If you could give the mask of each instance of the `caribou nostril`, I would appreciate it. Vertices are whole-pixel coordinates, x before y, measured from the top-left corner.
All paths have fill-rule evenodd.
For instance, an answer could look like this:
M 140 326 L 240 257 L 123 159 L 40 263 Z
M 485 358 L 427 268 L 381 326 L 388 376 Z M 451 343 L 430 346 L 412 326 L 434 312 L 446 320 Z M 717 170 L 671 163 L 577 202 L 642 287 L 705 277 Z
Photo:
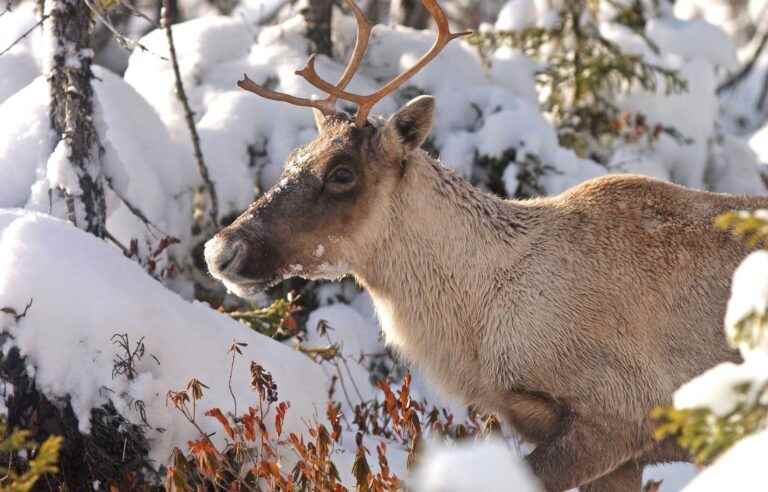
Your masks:
M 205 251 L 206 262 L 212 274 L 223 273 L 230 273 L 237 269 L 246 252 L 245 244 L 241 241 L 237 241 L 231 242 L 217 238 L 213 238 L 206 244 Z
M 219 263 L 218 264 L 218 269 L 221 271 L 226 271 L 229 266 L 234 262 L 239 253 L 238 248 L 232 248 L 221 253 L 217 259 Z

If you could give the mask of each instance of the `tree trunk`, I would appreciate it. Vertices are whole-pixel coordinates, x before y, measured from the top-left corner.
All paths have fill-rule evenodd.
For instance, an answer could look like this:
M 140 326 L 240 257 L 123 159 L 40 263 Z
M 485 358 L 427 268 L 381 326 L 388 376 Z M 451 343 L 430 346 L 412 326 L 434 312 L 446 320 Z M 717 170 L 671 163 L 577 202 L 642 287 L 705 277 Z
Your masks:
M 90 11 L 82 0 L 51 0 L 49 10 L 54 49 L 48 76 L 50 85 L 50 117 L 51 127 L 57 138 L 57 147 L 63 143 L 67 165 L 77 181 L 68 186 L 52 183 L 57 188 L 51 191 L 57 201 L 64 200 L 67 218 L 81 228 L 99 237 L 105 237 L 106 208 L 101 160 L 103 152 L 94 123 L 93 90 L 91 83 L 93 78 L 91 67 L 93 52 L 90 48 L 90 40 L 92 25 Z
M 208 3 L 217 9 L 218 12 L 223 15 L 230 15 L 239 2 L 239 0 L 208 0 Z
M 374 25 L 380 23 L 382 18 L 387 14 L 386 10 L 388 9 L 388 5 L 384 5 L 382 1 L 378 0 L 368 0 L 361 5 L 365 14 L 370 23 Z
M 429 14 L 424 8 L 419 0 L 392 0 L 390 10 L 390 19 L 392 23 L 400 24 L 417 29 L 427 29 L 430 18 Z
M 309 41 L 309 52 L 321 54 L 331 57 L 332 53 L 331 25 L 334 0 L 309 0 L 307 6 L 301 11 L 307 24 L 307 28 L 306 35 Z

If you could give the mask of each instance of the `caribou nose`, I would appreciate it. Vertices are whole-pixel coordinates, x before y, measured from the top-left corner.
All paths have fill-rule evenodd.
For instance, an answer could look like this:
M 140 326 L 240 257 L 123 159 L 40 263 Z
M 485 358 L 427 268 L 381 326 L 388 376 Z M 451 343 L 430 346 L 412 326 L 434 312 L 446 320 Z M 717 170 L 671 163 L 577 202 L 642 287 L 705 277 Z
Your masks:
M 206 243 L 204 254 L 209 270 L 214 277 L 225 276 L 231 276 L 237 273 L 240 269 L 247 252 L 247 247 L 243 240 L 230 240 L 215 236 Z

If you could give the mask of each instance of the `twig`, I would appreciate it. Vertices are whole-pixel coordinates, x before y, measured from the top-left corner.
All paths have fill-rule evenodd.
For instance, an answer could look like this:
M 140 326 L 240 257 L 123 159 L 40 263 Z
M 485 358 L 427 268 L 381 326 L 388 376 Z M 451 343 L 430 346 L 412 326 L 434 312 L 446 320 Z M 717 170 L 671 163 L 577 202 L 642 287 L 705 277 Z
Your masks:
M 154 55 L 165 61 L 170 61 L 165 57 L 152 51 L 138 41 L 129 38 L 118 31 L 117 29 L 90 0 L 84 0 L 84 3 L 99 20 L 115 37 L 119 44 L 128 49 L 132 49 L 137 47 L 143 51 Z
M 361 403 L 365 400 L 364 399 L 355 381 L 351 371 L 347 363 L 346 359 L 340 349 L 338 358 L 340 358 L 349 376 L 354 389 Z M 341 382 L 343 389 L 343 378 L 338 363 L 334 358 L 333 362 L 337 369 Z M 333 342 L 328 333 L 327 329 L 324 330 L 324 334 L 329 344 L 333 345 Z
M 8 1 L 4 10 L 2 11 L 4 12 L 0 12 L 0 17 L 1 17 L 7 13 L 12 11 L 13 10 L 13 6 L 14 0 L 8 0 Z
M 164 236 L 171 236 L 153 223 L 140 208 L 127 199 L 122 193 L 115 188 L 110 177 L 106 181 L 108 186 L 129 210 L 132 214 L 138 218 L 147 228 L 151 233 L 153 228 Z
M 142 18 L 148 22 L 152 27 L 159 28 L 156 22 L 133 5 L 128 2 L 124 0 L 119 0 L 120 5 L 127 9 L 136 16 Z
M 50 14 L 46 14 L 41 17 L 39 21 L 37 22 L 20 36 L 1 52 L 0 53 L 0 57 L 4 54 L 9 51 L 38 27 L 42 25 L 45 20 L 50 17 Z M 8 11 L 7 9 L 3 14 Z
M 131 251 L 126 247 L 113 235 L 107 230 L 105 230 L 105 237 L 118 247 L 127 258 L 130 258 L 132 255 Z
M 235 360 L 236 356 L 242 354 L 240 347 L 248 346 L 247 344 L 233 340 L 232 344 L 229 350 L 232 354 L 228 380 L 228 388 L 233 400 L 233 412 L 236 417 L 237 415 L 237 399 L 232 386 L 232 379 L 234 368 Z
M 186 122 L 191 136 L 195 158 L 197 163 L 198 171 L 203 181 L 211 200 L 210 209 L 211 222 L 214 228 L 218 228 L 218 200 L 214 184 L 210 178 L 202 153 L 200 146 L 200 139 L 195 125 L 193 113 L 190 107 L 186 93 L 182 82 L 172 31 L 170 15 L 170 0 L 163 0 L 163 4 L 161 18 L 162 26 L 165 31 L 169 47 L 169 51 L 175 78 L 176 94 L 184 109 Z
M 22 313 L 18 314 L 13 308 L 7 307 L 1 308 L 0 311 L 1 312 L 8 314 L 14 317 L 16 323 L 17 322 L 24 318 L 27 314 L 33 303 L 33 298 L 30 298 Z
M 768 74 L 766 74 L 764 78 L 760 93 L 757 102 L 757 107 L 761 112 L 764 108 L 765 102 L 768 95 Z
M 733 87 L 739 83 L 751 72 L 755 65 L 758 58 L 759 58 L 768 42 L 768 29 L 766 29 L 761 38 L 758 46 L 748 62 L 736 73 L 717 88 L 716 93 L 719 94 Z

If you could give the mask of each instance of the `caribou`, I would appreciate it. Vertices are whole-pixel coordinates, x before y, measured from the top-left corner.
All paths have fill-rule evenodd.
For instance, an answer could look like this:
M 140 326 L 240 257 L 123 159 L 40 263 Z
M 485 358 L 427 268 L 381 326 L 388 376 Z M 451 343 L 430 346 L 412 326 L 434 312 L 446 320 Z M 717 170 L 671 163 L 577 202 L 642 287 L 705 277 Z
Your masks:
M 239 296 L 250 297 L 287 277 L 332 278 L 351 274 L 371 295 L 386 341 L 448 394 L 505 418 L 521 437 L 537 447 L 525 458 L 547 490 L 640 491 L 643 465 L 689 458 L 672 440 L 654 441 L 651 409 L 671 402 L 673 392 L 687 380 L 718 363 L 738 358 L 725 342 L 722 325 L 732 272 L 748 251 L 739 239 L 712 226 L 713 219 L 725 210 L 768 208 L 768 200 L 702 192 L 640 176 L 614 175 L 587 181 L 557 196 L 523 200 L 503 199 L 484 193 L 450 171 L 421 149 L 433 124 L 435 100 L 427 95 L 415 98 L 387 119 L 369 116 L 374 104 L 400 87 L 442 51 L 449 42 L 467 33 L 451 33 L 445 14 L 435 0 L 422 0 L 438 28 L 434 46 L 413 66 L 370 95 L 352 94 L 345 89 L 362 61 L 372 28 L 352 0 L 345 0 L 358 20 L 357 38 L 348 65 L 335 86 L 318 77 L 314 55 L 297 74 L 328 95 L 325 99 L 305 99 L 273 91 L 243 77 L 238 86 L 261 96 L 314 110 L 319 137 L 291 153 L 280 181 L 205 245 L 205 257 L 211 274 Z M 359 110 L 353 119 L 334 108 L 338 98 L 355 104 Z

